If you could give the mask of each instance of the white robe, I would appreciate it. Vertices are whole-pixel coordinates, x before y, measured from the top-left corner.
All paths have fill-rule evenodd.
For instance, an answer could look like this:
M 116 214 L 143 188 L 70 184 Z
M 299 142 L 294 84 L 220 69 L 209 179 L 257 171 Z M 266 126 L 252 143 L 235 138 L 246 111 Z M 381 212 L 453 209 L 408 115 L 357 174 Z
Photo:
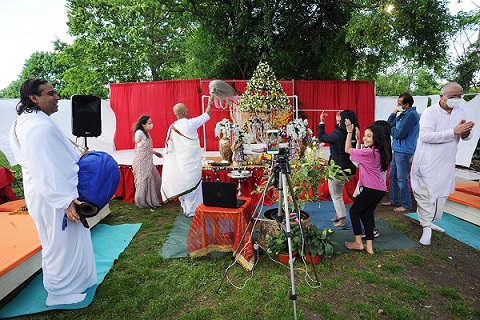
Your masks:
M 445 197 L 454 192 L 455 184 L 455 166 L 456 156 L 460 135 L 454 135 L 454 127 L 458 125 L 463 118 L 468 121 L 466 111 L 461 107 L 455 107 L 449 115 L 438 103 L 426 109 L 422 114 L 420 120 L 420 131 L 416 150 L 413 159 L 411 171 L 411 178 L 412 190 L 415 190 L 419 185 L 419 180 L 422 179 L 425 183 L 428 189 L 430 196 L 430 203 L 434 203 L 439 197 Z M 472 138 L 472 132 L 469 137 L 465 140 Z
M 13 124 L 10 134 L 10 142 L 16 158 L 22 169 L 25 199 L 29 212 L 35 223 L 42 246 L 42 263 L 44 287 L 48 293 L 46 305 L 67 304 L 75 303 L 84 299 L 84 291 L 97 282 L 96 268 L 90 231 L 80 223 L 76 223 L 69 220 L 66 229 L 62 231 L 62 223 L 66 209 L 73 199 L 77 199 L 78 165 L 79 155 L 72 144 L 61 130 L 48 115 L 43 112 L 33 113 L 19 115 L 17 122 Z
M 195 118 L 189 119 L 184 118 L 178 120 L 171 125 L 168 131 L 165 145 L 166 149 L 162 171 L 162 197 L 165 202 L 177 197 L 181 197 L 180 201 L 184 212 L 188 216 L 192 216 L 197 206 L 203 202 L 203 198 L 201 194 L 202 163 L 201 159 L 202 153 L 200 146 L 197 129 L 210 119 L 209 115 L 205 113 Z

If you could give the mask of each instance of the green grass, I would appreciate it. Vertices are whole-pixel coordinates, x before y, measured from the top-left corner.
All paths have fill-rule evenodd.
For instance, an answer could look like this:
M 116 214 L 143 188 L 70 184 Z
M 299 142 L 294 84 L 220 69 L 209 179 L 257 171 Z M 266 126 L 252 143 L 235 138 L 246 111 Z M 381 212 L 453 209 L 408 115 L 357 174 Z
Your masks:
M 120 256 L 98 289 L 92 305 L 84 309 L 63 311 L 53 311 L 25 317 L 19 319 L 244 319 L 293 319 L 293 303 L 290 298 L 291 286 L 289 269 L 274 262 L 262 254 L 252 276 L 237 264 L 229 270 L 229 280 L 225 280 L 217 292 L 226 268 L 231 262 L 231 257 L 164 259 L 158 254 L 172 227 L 177 214 L 180 210 L 178 202 L 171 203 L 153 212 L 119 200 L 112 200 L 109 205 L 112 213 L 101 222 L 106 224 L 143 223 L 141 228 L 125 251 Z M 407 250 L 382 250 L 372 256 L 362 252 L 336 254 L 332 259 L 325 259 L 315 270 L 321 285 L 317 287 L 312 267 L 295 262 L 295 287 L 297 295 L 297 309 L 299 319 L 319 319 L 334 320 L 357 319 L 478 319 L 480 314 L 478 303 L 480 298 L 478 277 L 472 281 L 473 266 L 466 266 L 464 261 L 480 261 L 479 252 L 448 237 L 436 237 L 433 246 Z M 417 239 L 420 231 L 407 217 L 397 217 L 393 223 L 413 239 Z M 0 302 L 0 306 L 4 305 L 12 296 Z

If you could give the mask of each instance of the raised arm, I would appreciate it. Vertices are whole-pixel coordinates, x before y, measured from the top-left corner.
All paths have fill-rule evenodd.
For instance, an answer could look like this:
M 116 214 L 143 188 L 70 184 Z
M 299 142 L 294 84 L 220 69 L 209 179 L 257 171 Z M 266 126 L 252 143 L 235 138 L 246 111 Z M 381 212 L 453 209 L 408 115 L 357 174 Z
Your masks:
M 349 119 L 345 119 L 345 122 L 347 133 L 345 145 L 345 152 L 350 154 L 350 150 L 352 147 L 352 141 L 354 126 L 355 125 L 351 123 Z M 359 143 L 359 139 L 357 139 L 357 146 Z
M 214 97 L 212 94 L 209 98 L 207 107 L 205 111 L 205 114 L 206 112 L 209 116 L 211 115 L 212 107 L 214 101 Z

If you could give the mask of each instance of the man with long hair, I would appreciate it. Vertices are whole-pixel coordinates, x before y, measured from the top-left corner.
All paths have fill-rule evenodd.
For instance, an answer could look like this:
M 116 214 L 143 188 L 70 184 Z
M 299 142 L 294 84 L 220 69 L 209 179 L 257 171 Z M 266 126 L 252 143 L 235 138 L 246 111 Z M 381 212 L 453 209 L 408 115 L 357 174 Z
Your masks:
M 84 227 L 76 210 L 76 205 L 81 203 L 78 199 L 78 162 L 80 155 L 75 149 L 73 144 L 51 118 L 50 115 L 58 111 L 58 96 L 54 88 L 47 80 L 40 78 L 25 80 L 20 89 L 20 101 L 17 107 L 18 118 L 12 126 L 10 134 L 10 142 L 16 159 L 22 168 L 25 198 L 29 213 L 34 220 L 42 247 L 43 284 L 48 294 L 46 301 L 47 306 L 78 303 L 86 298 L 85 290 L 97 282 L 96 268 L 90 230 Z

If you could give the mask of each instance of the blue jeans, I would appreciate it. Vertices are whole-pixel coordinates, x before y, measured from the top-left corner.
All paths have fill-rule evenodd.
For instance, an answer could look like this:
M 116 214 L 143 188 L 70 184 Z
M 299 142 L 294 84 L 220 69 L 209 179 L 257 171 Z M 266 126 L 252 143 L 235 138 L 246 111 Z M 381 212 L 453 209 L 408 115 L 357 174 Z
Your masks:
M 393 158 L 391 164 L 389 176 L 390 194 L 390 201 L 392 205 L 401 206 L 406 209 L 412 209 L 412 199 L 410 191 L 410 184 L 409 180 L 410 170 L 410 159 L 412 155 L 406 153 L 398 152 L 393 152 Z

